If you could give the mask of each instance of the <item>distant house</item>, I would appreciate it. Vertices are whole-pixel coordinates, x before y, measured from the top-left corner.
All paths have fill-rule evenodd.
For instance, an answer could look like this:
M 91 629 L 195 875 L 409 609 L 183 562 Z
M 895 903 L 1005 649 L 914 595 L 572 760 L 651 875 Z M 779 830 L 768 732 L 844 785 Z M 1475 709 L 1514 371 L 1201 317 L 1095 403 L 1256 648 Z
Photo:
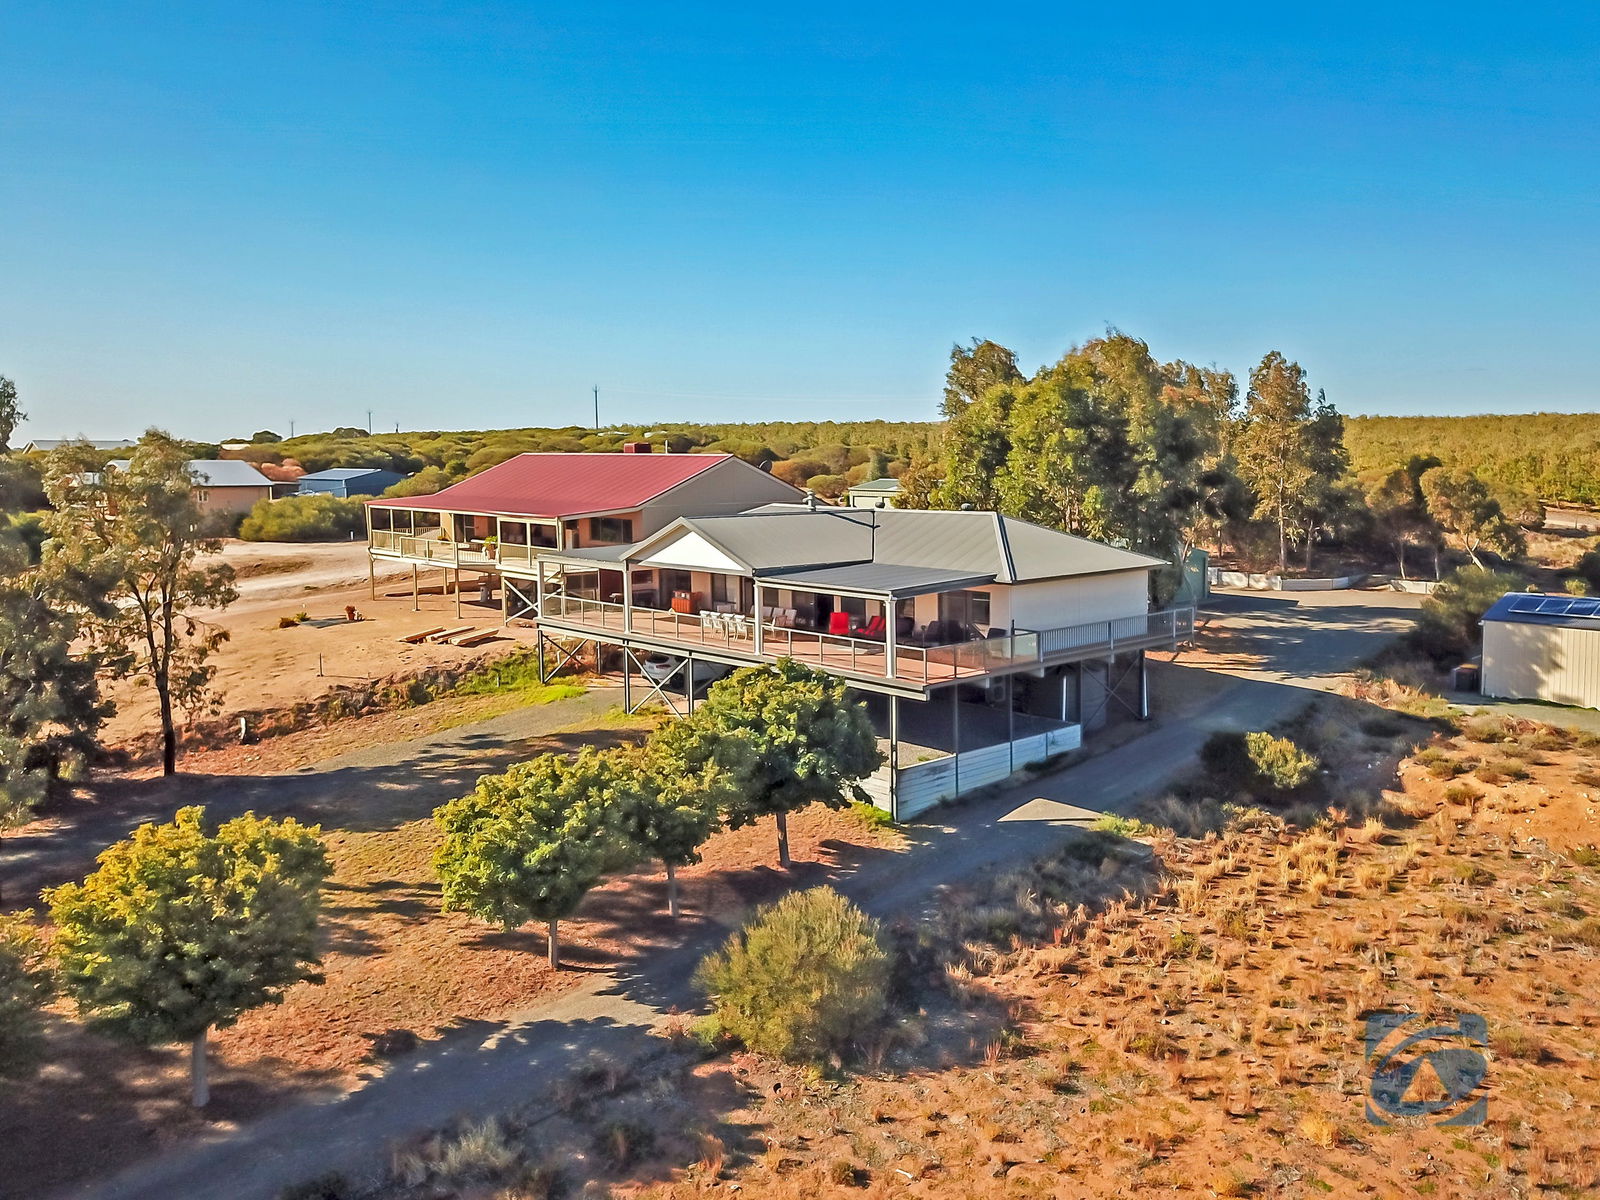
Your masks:
M 888 508 L 897 507 L 896 502 L 900 489 L 900 481 L 894 478 L 884 477 L 855 485 L 847 488 L 844 494 L 844 502 L 847 506 L 862 508 Z
M 246 513 L 259 501 L 273 497 L 273 483 L 250 462 L 226 459 L 189 460 L 188 466 L 200 479 L 194 491 L 195 498 L 202 512 L 208 514 L 225 514 Z M 130 466 L 129 460 L 117 460 L 107 464 L 109 468 L 125 470 Z
M 1482 620 L 1483 640 L 1481 692 L 1488 697 L 1535 700 L 1600 709 L 1600 598 L 1516 592 L 1505 595 L 1486 612 Z
M 91 449 L 105 451 L 131 449 L 137 444 L 133 441 L 124 439 L 118 440 L 105 440 L 71 438 L 67 439 L 37 439 L 29 442 L 21 449 L 25 453 L 43 453 L 56 450 L 64 446 L 76 444 L 85 444 Z
M 355 496 L 378 496 L 390 487 L 404 480 L 407 476 L 391 470 L 370 468 L 334 468 L 300 476 L 298 494 L 322 493 L 344 498 Z

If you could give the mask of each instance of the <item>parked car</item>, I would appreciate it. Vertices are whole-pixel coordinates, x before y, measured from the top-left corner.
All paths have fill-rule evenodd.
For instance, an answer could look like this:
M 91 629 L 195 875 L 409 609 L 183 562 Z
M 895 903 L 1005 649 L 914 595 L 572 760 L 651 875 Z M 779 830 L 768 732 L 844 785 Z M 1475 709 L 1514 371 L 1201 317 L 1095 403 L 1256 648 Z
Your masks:
M 663 654 L 651 654 L 644 659 L 641 668 L 646 677 L 657 683 L 662 683 L 670 679 L 670 685 L 682 689 L 685 674 L 691 674 L 694 688 L 697 692 L 702 691 L 712 683 L 730 673 L 733 668 L 728 665 L 704 660 L 695 660 L 689 673 L 681 670 L 686 660 L 681 657 Z

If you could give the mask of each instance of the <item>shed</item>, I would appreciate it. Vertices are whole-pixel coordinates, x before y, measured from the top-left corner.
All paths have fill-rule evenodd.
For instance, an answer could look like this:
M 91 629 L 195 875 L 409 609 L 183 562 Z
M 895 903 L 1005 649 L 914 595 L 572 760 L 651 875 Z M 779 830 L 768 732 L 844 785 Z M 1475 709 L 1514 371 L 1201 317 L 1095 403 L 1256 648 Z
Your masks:
M 303 475 L 299 480 L 299 494 L 323 493 L 342 498 L 354 496 L 376 496 L 408 477 L 392 470 L 371 468 L 334 468 Z
M 1485 613 L 1482 623 L 1483 634 L 1482 693 L 1490 697 L 1534 700 L 1600 709 L 1600 598 L 1516 592 L 1505 595 Z

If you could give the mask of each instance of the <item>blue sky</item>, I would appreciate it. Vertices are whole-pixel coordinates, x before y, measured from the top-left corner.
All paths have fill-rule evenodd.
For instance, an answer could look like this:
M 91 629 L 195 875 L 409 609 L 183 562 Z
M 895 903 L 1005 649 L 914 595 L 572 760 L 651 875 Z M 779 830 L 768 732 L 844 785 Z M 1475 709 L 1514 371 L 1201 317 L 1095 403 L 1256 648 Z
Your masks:
M 1585 5 L 1227 6 L 1027 6 L 603 4 L 79 4 L 8 1 L 0 10 L 6 65 L 0 103 L 0 371 L 18 381 L 34 436 L 134 434 L 153 422 L 196 437 L 374 422 L 380 428 L 462 428 L 586 421 L 595 384 L 606 420 L 931 417 L 950 344 L 978 334 L 1011 344 L 1030 368 L 1111 324 L 1146 338 L 1160 357 L 1219 363 L 1241 373 L 1273 347 L 1299 359 L 1344 412 L 1460 412 L 1597 407 L 1600 234 L 1600 10 Z

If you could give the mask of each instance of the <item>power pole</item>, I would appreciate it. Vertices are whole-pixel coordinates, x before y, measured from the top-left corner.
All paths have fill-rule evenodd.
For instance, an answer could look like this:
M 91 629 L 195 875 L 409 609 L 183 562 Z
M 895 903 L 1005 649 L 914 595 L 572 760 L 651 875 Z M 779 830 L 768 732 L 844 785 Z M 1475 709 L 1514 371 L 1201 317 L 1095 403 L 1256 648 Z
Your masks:
M 366 429 L 369 436 L 370 436 L 373 430 L 372 415 L 372 409 L 367 409 L 367 420 Z
M 295 422 L 291 419 L 289 422 L 291 432 L 290 436 L 292 441 L 295 435 Z
M 594 404 L 594 429 L 598 432 L 600 428 L 598 401 L 598 386 L 593 386 Z

